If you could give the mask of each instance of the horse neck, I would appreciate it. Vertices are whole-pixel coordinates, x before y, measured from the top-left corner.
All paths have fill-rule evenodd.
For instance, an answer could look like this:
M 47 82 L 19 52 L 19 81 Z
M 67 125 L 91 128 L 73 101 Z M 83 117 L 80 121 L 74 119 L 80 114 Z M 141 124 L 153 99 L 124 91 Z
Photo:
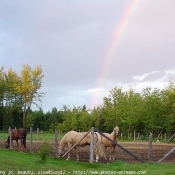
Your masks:
M 63 139 L 61 142 L 60 140 L 59 147 L 60 152 L 64 147 L 66 144 Z
M 113 140 L 115 141 L 116 139 L 116 133 L 115 135 L 114 130 L 111 134 Z

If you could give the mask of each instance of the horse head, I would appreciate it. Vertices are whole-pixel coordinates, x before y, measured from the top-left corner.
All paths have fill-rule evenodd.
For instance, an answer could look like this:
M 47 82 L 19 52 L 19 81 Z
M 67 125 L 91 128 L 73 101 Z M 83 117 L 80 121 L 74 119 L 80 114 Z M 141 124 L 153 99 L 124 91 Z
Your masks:
M 120 127 L 116 126 L 113 131 L 115 134 L 117 138 L 119 134 L 119 128 Z
M 62 149 L 61 150 L 60 146 L 58 146 L 58 154 L 60 158 L 63 154 Z
M 8 135 L 8 138 L 6 142 L 5 141 L 5 145 L 6 149 L 9 148 L 10 144 L 10 137 Z

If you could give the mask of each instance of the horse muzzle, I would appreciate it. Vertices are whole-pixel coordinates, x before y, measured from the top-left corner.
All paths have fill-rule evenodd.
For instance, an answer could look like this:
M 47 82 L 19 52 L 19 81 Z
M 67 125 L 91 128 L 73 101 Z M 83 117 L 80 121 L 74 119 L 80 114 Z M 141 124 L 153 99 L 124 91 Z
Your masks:
M 5 145 L 6 149 L 10 147 L 8 146 L 10 146 L 8 142 L 5 142 Z
M 117 133 L 116 136 L 117 137 L 120 135 Z
M 58 153 L 59 157 L 62 157 L 63 154 L 61 150 L 59 150 Z

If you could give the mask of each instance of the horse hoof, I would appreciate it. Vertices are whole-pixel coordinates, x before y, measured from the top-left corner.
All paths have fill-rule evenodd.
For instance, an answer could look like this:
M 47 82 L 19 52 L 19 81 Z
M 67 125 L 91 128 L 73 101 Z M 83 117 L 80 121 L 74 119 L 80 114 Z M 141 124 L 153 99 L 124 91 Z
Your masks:
M 99 159 L 94 159 L 94 162 L 97 163 L 98 163 Z

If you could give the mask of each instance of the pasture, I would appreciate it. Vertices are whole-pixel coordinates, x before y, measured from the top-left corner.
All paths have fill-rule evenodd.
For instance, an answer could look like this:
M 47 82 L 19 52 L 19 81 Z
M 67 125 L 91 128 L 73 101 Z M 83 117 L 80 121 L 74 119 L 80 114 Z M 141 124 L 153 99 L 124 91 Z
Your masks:
M 81 174 L 85 173 L 93 174 L 89 171 L 96 171 L 96 174 L 105 171 L 110 171 L 117 174 L 122 173 L 124 174 L 124 171 L 127 171 L 131 173 L 154 174 L 173 174 L 175 171 L 175 152 L 172 153 L 159 164 L 155 163 L 165 154 L 175 146 L 175 143 L 165 143 L 161 142 L 159 143 L 153 142 L 152 151 L 152 163 L 149 162 L 148 155 L 148 141 L 144 141 L 120 142 L 120 138 L 118 143 L 128 150 L 135 154 L 137 156 L 145 161 L 147 163 L 141 163 L 136 160 L 125 152 L 120 149 L 117 146 L 115 154 L 116 160 L 114 161 L 105 160 L 104 158 L 100 158 L 99 163 L 95 164 L 89 164 L 89 146 L 86 146 L 79 149 L 80 154 L 80 160 L 76 162 L 76 155 L 73 151 L 71 154 L 71 160 L 67 160 L 59 158 L 57 159 L 53 158 L 55 157 L 54 148 L 51 153 L 51 157 L 47 161 L 46 163 L 42 163 L 39 156 L 36 154 L 39 149 L 42 142 L 48 140 L 54 147 L 54 133 L 44 133 L 37 135 L 34 131 L 33 136 L 33 153 L 30 153 L 30 134 L 28 134 L 27 139 L 27 149 L 23 152 L 17 152 L 17 147 L 15 141 L 13 144 L 13 150 L 6 150 L 4 144 L 8 134 L 6 133 L 0 133 L 0 151 L 1 157 L 0 162 L 1 166 L 0 171 L 6 171 L 10 170 L 15 172 L 19 171 L 23 171 L 30 170 L 34 172 L 45 171 L 61 171 L 68 174 Z M 109 147 L 107 150 L 107 157 L 109 154 Z M 59 140 L 61 139 L 63 135 L 59 135 Z M 67 146 L 64 150 L 66 152 L 67 150 Z
M 1 175 L 4 171 L 6 174 L 10 173 L 15 175 L 16 174 L 33 174 L 31 173 L 40 174 L 75 174 L 110 174 L 124 174 L 128 173 L 133 174 L 142 174 L 153 175 L 157 174 L 161 175 L 170 174 L 174 174 L 175 170 L 175 166 L 172 164 L 152 164 L 148 163 L 144 164 L 140 163 L 134 164 L 130 164 L 125 162 L 119 161 L 114 161 L 110 163 L 105 163 L 107 164 L 101 163 L 91 164 L 87 162 L 76 161 L 72 160 L 56 159 L 52 157 L 48 158 L 47 162 L 41 162 L 39 157 L 35 154 L 30 153 L 18 152 L 11 150 L 6 150 L 2 148 L 0 148 L 0 153 L 1 157 L 0 162 L 1 167 L 0 169 Z

